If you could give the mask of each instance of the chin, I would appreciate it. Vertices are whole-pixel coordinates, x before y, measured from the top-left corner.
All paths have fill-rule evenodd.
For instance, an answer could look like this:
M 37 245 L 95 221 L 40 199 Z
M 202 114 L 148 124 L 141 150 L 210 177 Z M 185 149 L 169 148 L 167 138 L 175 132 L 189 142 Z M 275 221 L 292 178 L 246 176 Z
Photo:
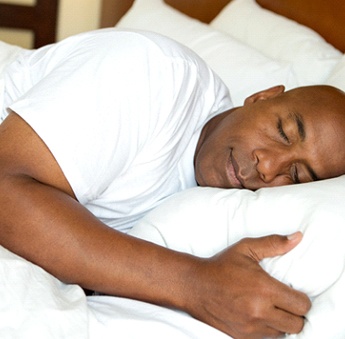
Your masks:
M 209 181 L 204 179 L 205 178 L 196 177 L 196 181 L 198 185 L 198 186 L 203 187 L 217 187 L 215 186 L 211 183 L 207 182 Z
M 202 187 L 206 187 L 223 188 L 234 188 L 228 185 L 222 184 L 219 180 L 209 179 L 211 180 L 206 180 L 200 181 L 202 182 L 197 181 L 198 185 Z
M 205 187 L 227 188 L 233 188 L 228 186 L 229 183 L 224 182 L 224 178 L 219 175 L 220 174 L 215 171 L 201 171 L 200 168 L 195 170 L 195 178 L 198 185 L 198 186 Z

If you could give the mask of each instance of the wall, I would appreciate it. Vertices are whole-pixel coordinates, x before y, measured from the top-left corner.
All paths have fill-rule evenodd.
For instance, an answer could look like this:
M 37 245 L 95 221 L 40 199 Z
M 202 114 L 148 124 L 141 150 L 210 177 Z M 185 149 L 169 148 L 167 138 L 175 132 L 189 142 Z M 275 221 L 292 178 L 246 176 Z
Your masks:
M 100 27 L 107 27 L 114 26 L 118 21 L 127 11 L 132 5 L 134 1 L 135 0 L 103 0 L 102 2 L 103 12 L 101 16 L 100 25 Z
M 57 40 L 60 40 L 71 35 L 90 30 L 97 29 L 100 24 L 100 17 L 102 0 L 60 0 L 59 7 L 57 34 Z M 9 43 L 16 44 L 30 49 L 32 45 L 32 35 L 30 31 L 16 30 L 5 29 L 1 28 L 0 31 L 0 39 Z M 0 2 L 14 4 L 34 5 L 35 0 L 0 0 Z
M 60 40 L 71 35 L 86 31 L 97 29 L 99 27 L 101 8 L 101 4 L 102 0 L 60 0 L 59 11 L 58 26 L 57 39 Z

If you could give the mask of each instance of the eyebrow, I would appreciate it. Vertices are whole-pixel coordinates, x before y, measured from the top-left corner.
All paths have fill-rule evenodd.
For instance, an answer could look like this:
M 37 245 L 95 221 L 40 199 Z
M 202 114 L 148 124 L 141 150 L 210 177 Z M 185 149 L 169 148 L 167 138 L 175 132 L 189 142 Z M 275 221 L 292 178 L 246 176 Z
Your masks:
M 320 180 L 320 179 L 314 171 L 308 164 L 306 167 L 313 181 L 316 181 Z
M 297 113 L 294 112 L 289 114 L 289 117 L 296 123 L 299 136 L 302 142 L 303 141 L 304 141 L 306 137 L 306 134 L 304 122 L 301 116 Z
M 296 123 L 299 136 L 302 142 L 303 141 L 304 141 L 306 137 L 306 132 L 304 122 L 300 114 L 294 112 L 289 114 L 289 117 Z M 312 168 L 308 165 L 306 167 L 313 181 L 317 181 L 320 180 L 320 179 Z

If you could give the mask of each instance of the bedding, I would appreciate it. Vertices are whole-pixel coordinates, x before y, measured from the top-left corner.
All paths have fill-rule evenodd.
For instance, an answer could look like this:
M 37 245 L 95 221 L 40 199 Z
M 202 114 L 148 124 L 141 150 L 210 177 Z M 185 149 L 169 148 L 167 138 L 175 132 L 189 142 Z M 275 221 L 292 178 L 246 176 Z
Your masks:
M 142 237 L 169 247 L 207 257 L 244 236 L 256 236 L 272 232 L 284 234 L 296 230 L 304 231 L 304 239 L 298 247 L 285 256 L 264 260 L 262 264 L 270 273 L 289 284 L 308 293 L 313 301 L 313 307 L 308 314 L 304 331 L 299 335 L 287 337 L 304 339 L 345 338 L 345 328 L 342 318 L 345 311 L 344 279 L 345 256 L 343 248 L 345 215 L 342 203 L 345 179 L 341 178 L 309 184 L 260 190 L 256 192 L 196 188 L 173 197 L 145 218 L 131 231 L 134 236 Z M 234 0 L 209 24 L 202 23 L 174 9 L 161 0 L 136 0 L 131 8 L 118 24 L 118 28 L 152 30 L 173 38 L 200 54 L 220 76 L 230 89 L 234 105 L 240 105 L 247 96 L 261 89 L 282 83 L 288 88 L 314 83 L 326 83 L 345 90 L 345 60 L 343 54 L 325 41 L 320 35 L 304 26 L 260 7 L 252 0 Z M 229 337 L 179 311 L 124 298 L 96 295 L 86 297 L 80 286 L 63 284 L 39 267 L 0 247 L 1 313 L 0 338 L 7 338 L 128 338 L 167 338 L 224 339 Z M 21 52 L 21 48 L 0 42 L 0 102 L 2 95 L 2 69 Z
M 192 338 L 197 339 L 204 338 L 225 339 L 229 337 L 181 312 L 150 304 L 129 299 L 103 296 L 92 296 L 86 297 L 83 290 L 79 286 L 64 284 L 39 267 L 12 253 L 0 246 L 0 298 L 1 302 L 0 309 L 1 322 L 0 327 L 0 338 L 5 339 L 11 339 L 15 338 L 26 339 L 38 338 L 47 339 L 108 339 L 119 338 L 123 339 L 146 338 L 148 333 L 152 339 L 174 339 L 179 338 L 188 339 Z
M 330 74 L 326 80 L 325 83 L 329 85 L 334 86 L 344 91 L 345 91 L 345 54 L 332 70 Z
M 14 61 L 21 51 L 25 50 L 24 49 L 18 46 L 13 45 L 0 41 L 0 107 L 3 107 L 3 96 L 4 80 L 2 75 L 3 69 L 13 61 Z M 1 122 L 1 117 L 2 115 L 0 111 L 0 113 L 0 124 Z
M 4 42 L 0 41 L 0 75 L 1 75 L 4 68 L 15 59 L 20 52 L 25 49 L 18 46 L 9 44 Z
M 170 37 L 192 49 L 204 59 L 222 79 L 230 90 L 232 100 L 235 106 L 243 104 L 245 98 L 250 95 L 263 89 L 271 87 L 277 84 L 283 84 L 288 88 L 292 88 L 298 85 L 297 79 L 294 77 L 292 67 L 286 62 L 273 59 L 264 55 L 260 52 L 226 34 L 196 20 L 192 19 L 168 6 L 161 0 L 137 0 L 132 7 L 116 26 L 120 28 L 148 30 L 152 30 L 156 32 Z
M 0 246 L 0 283 L 1 287 L 0 292 L 0 315 L 1 319 L 0 332 L 0 337 L 5 339 L 22 338 L 20 339 L 45 338 L 88 338 L 88 329 L 86 325 L 88 322 L 88 312 L 86 298 L 84 293 L 81 288 L 75 285 L 67 285 L 62 283 L 39 267 L 8 251 L 4 248 Z
M 179 12 L 168 5 L 162 0 L 137 0 L 123 18 L 117 23 L 117 27 L 133 29 L 151 30 L 170 37 L 187 46 L 200 55 L 222 79 L 229 88 L 235 106 L 241 105 L 246 97 L 262 89 L 282 83 L 287 89 L 326 82 L 335 66 L 341 61 L 342 53 L 324 40 L 320 35 L 308 28 L 262 8 L 253 0 L 232 0 L 209 25 L 202 23 Z
M 266 188 L 255 191 L 233 189 L 229 190 L 213 188 L 193 188 L 177 194 L 169 199 L 145 217 L 131 230 L 131 234 L 173 249 L 203 257 L 210 257 L 230 245 L 245 237 L 257 237 L 272 234 L 290 234 L 297 231 L 302 231 L 304 235 L 302 242 L 290 252 L 282 256 L 264 259 L 261 264 L 265 270 L 278 279 L 291 286 L 306 293 L 314 304 L 307 315 L 304 330 L 297 336 L 289 336 L 293 338 L 345 338 L 345 325 L 342 320 L 345 312 L 345 291 L 343 287 L 345 280 L 345 251 L 344 242 L 345 236 L 343 199 L 345 183 L 345 175 L 338 178 L 312 183 L 272 188 Z
M 317 84 L 326 80 L 330 73 L 337 63 L 342 54 L 339 50 L 329 44 L 318 34 L 314 31 L 289 19 L 276 14 L 261 7 L 253 0 L 237 0 L 229 3 L 221 12 L 210 24 L 211 27 L 218 29 L 227 33 L 239 40 L 261 52 L 267 56 L 276 60 L 288 62 L 292 65 L 294 75 L 298 82 L 298 86 Z

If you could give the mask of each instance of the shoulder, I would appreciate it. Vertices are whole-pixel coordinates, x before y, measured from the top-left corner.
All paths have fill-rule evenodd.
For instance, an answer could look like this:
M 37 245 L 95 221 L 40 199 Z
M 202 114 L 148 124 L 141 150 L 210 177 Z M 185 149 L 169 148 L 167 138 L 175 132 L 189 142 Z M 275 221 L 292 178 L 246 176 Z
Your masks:
M 95 31 L 83 33 L 70 38 L 66 39 L 65 44 L 71 44 L 77 48 L 87 50 L 92 48 L 93 52 L 97 51 L 101 55 L 102 51 L 108 55 L 118 55 L 131 54 L 134 58 L 149 59 L 153 59 L 157 58 L 170 63 L 184 63 L 186 67 L 208 68 L 207 64 L 194 51 L 174 40 L 170 38 L 154 32 L 139 30 L 134 30 L 114 28 L 109 28 L 105 29 L 100 29 Z

